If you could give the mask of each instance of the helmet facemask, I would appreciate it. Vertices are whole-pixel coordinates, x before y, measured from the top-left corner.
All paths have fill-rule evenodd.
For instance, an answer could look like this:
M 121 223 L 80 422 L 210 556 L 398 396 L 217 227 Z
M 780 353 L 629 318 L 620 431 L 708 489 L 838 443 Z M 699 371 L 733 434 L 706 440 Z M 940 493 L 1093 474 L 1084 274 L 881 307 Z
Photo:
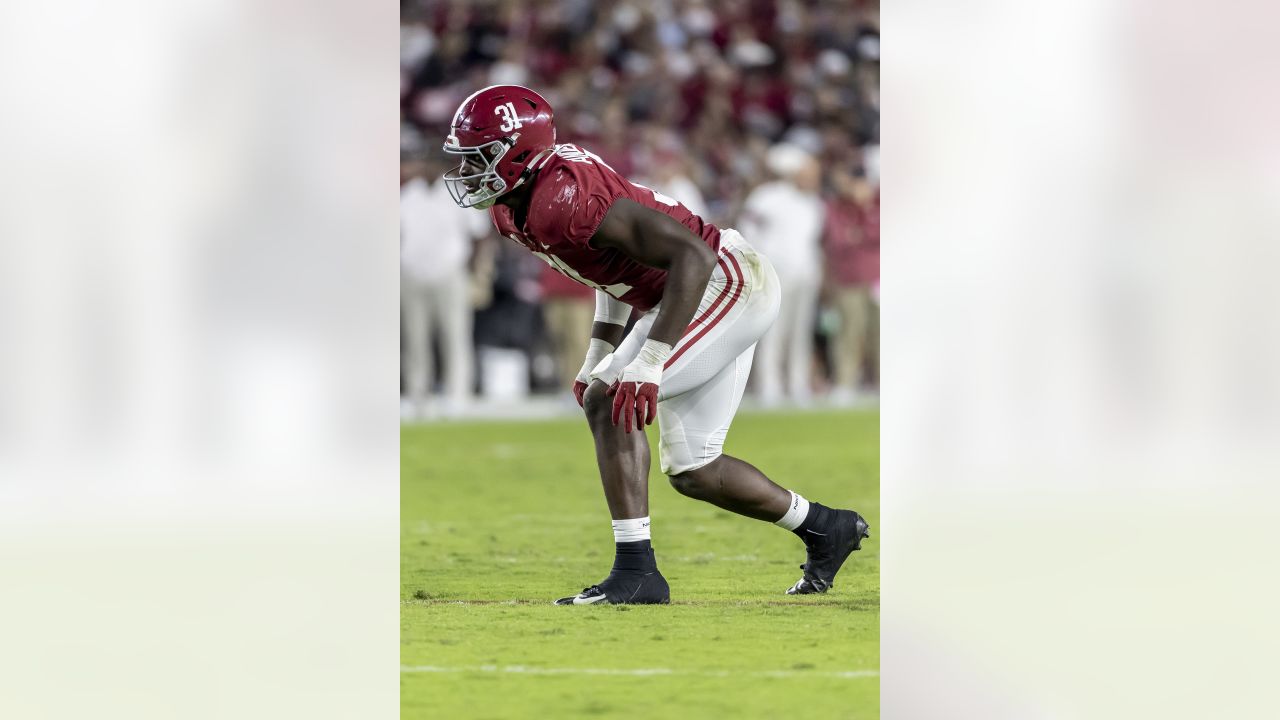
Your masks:
M 456 143 L 456 138 L 451 136 L 442 148 L 446 153 L 463 156 L 463 162 L 457 167 L 445 173 L 442 177 L 455 203 L 464 208 L 486 209 L 492 206 L 501 195 L 513 188 L 498 173 L 498 164 L 515 143 L 516 137 L 502 138 L 474 147 L 462 147 Z M 482 171 L 470 174 L 463 174 L 467 156 L 479 159 Z

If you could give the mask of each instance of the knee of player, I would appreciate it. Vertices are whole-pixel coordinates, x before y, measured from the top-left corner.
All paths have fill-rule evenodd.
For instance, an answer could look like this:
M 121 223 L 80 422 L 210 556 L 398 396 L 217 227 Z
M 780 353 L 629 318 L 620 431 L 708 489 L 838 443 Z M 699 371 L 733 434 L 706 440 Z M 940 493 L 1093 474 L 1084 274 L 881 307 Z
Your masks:
M 583 407 L 589 422 L 593 424 L 605 422 L 612 423 L 612 407 L 613 399 L 606 394 L 607 389 L 602 382 L 593 381 L 585 392 L 583 398 Z
M 695 470 L 674 474 L 669 476 L 669 482 L 676 491 L 684 495 L 692 497 L 697 497 L 701 495 L 701 491 L 705 482 L 698 472 Z

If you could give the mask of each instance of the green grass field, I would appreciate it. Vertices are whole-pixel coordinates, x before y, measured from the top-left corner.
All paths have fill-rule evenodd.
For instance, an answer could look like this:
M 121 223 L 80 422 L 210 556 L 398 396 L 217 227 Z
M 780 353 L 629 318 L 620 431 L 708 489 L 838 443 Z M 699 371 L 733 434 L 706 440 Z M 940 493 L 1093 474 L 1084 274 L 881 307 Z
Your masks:
M 402 718 L 536 718 L 585 717 L 776 718 L 799 713 L 810 718 L 877 718 L 879 714 L 879 416 L 875 411 L 805 414 L 742 414 L 735 422 L 725 451 L 757 465 L 776 481 L 824 504 L 855 508 L 871 522 L 873 536 L 848 560 L 831 593 L 793 598 L 782 593 L 799 577 L 804 547 L 790 532 L 679 496 L 657 471 L 655 427 L 649 430 L 655 453 L 650 483 L 653 542 L 659 565 L 671 586 L 672 606 L 554 607 L 550 601 L 602 580 L 611 566 L 613 543 L 588 429 L 581 420 L 405 426 L 402 432 L 401 649 Z

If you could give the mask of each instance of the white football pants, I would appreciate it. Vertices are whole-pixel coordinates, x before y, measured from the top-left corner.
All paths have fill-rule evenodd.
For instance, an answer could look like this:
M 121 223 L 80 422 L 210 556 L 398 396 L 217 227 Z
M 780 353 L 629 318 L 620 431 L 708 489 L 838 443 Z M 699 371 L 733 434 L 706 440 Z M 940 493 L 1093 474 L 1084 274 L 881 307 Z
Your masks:
M 722 231 L 719 260 L 691 324 L 674 348 L 659 385 L 658 408 L 660 468 L 664 474 L 675 475 L 707 465 L 721 455 L 727 432 L 739 406 L 751 368 L 755 345 L 779 315 L 780 285 L 771 263 L 754 249 L 732 228 Z M 639 352 L 659 311 L 657 307 L 644 314 L 616 350 L 592 377 L 611 385 Z

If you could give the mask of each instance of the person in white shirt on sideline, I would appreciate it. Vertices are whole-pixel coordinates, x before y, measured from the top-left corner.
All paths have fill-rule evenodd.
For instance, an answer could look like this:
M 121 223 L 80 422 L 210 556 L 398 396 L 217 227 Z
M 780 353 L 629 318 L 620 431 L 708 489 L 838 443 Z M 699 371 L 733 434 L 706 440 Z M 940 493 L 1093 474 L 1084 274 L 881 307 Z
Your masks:
M 696 215 L 705 219 L 710 218 L 702 192 L 688 175 L 686 166 L 687 160 L 685 155 L 667 148 L 655 150 L 651 174 L 644 180 L 643 184 L 678 201 Z
M 465 409 L 471 398 L 473 369 L 472 309 L 468 267 L 475 237 L 486 231 L 484 217 L 458 209 L 440 177 L 443 165 L 439 160 L 412 155 L 402 158 L 400 216 L 401 240 L 401 314 L 405 343 L 404 363 L 407 398 L 406 416 L 417 419 L 440 413 L 453 415 Z M 440 339 L 444 405 L 436 406 L 430 398 L 434 377 L 432 338 Z
M 768 151 L 767 166 L 776 179 L 756 187 L 746 199 L 738 227 L 762 253 L 773 260 L 782 290 L 779 316 L 770 331 L 760 339 L 756 357 L 756 393 L 762 405 L 777 405 L 785 397 L 795 404 L 806 405 L 811 399 L 810 381 L 816 309 L 821 282 L 821 235 L 825 210 L 819 194 L 821 171 L 818 161 L 803 149 L 791 144 L 778 144 Z

